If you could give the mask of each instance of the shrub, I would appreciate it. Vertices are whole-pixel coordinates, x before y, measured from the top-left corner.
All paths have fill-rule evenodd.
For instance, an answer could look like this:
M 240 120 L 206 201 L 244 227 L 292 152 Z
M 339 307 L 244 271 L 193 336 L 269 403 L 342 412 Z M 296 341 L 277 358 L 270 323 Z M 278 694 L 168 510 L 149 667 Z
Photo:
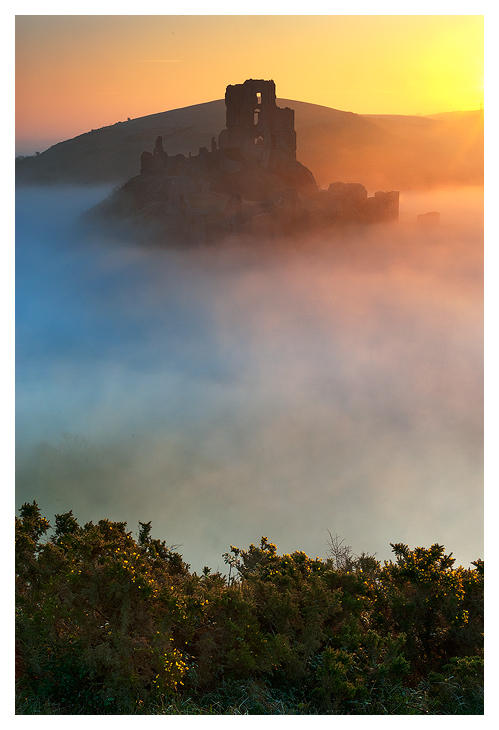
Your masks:
M 27 714 L 95 714 L 166 713 L 299 714 L 332 713 L 352 714 L 483 713 L 483 561 L 476 561 L 470 569 L 457 567 L 441 545 L 411 549 L 407 545 L 393 544 L 395 560 L 381 564 L 372 556 L 350 554 L 342 564 L 337 554 L 322 561 L 299 551 L 282 555 L 266 537 L 246 550 L 232 546 L 225 556 L 230 575 L 204 569 L 200 575 L 190 569 L 175 548 L 151 536 L 151 523 L 140 523 L 136 540 L 124 523 L 105 520 L 80 526 L 72 512 L 55 516 L 53 533 L 49 536 L 50 525 L 35 503 L 23 505 L 16 521 L 16 621 L 18 713 Z

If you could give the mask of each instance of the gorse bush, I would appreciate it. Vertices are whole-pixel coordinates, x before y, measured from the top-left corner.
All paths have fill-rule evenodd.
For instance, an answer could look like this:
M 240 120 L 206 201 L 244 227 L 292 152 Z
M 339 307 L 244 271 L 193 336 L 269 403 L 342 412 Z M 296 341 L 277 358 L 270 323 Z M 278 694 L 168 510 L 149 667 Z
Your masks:
M 17 668 L 18 713 L 81 714 L 123 713 L 344 714 L 483 713 L 483 562 L 477 560 L 470 569 L 454 566 L 454 561 L 439 544 L 412 550 L 404 544 L 392 544 L 395 559 L 382 564 L 371 555 L 311 558 L 302 552 L 281 555 L 267 538 L 245 550 L 233 546 L 224 557 L 230 571 L 227 576 L 206 567 L 200 575 L 191 571 L 175 548 L 151 537 L 151 523 L 140 523 L 137 541 L 123 523 L 105 520 L 80 526 L 71 512 L 55 516 L 52 537 L 47 537 L 50 526 L 35 502 L 23 505 L 16 520 Z

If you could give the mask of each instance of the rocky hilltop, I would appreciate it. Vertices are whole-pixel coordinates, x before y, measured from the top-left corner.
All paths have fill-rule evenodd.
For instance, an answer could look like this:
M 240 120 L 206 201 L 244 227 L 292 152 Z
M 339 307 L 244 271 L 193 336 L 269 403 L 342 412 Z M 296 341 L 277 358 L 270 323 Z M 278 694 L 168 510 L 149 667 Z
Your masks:
M 319 189 L 312 172 L 295 158 L 297 145 L 293 108 L 277 106 L 274 81 L 249 79 L 242 84 L 228 86 L 225 94 L 226 125 L 217 138 L 212 137 L 209 147 L 200 147 L 196 154 L 168 154 L 161 135 L 157 137 L 153 149 L 142 152 L 140 163 L 140 174 L 132 178 L 96 209 L 95 213 L 102 219 L 126 222 L 140 226 L 154 224 L 155 231 L 173 240 L 203 242 L 228 233 L 267 234 L 284 234 L 336 222 L 372 223 L 398 220 L 398 191 L 378 192 L 369 198 L 365 187 L 358 183 L 332 182 L 327 189 Z

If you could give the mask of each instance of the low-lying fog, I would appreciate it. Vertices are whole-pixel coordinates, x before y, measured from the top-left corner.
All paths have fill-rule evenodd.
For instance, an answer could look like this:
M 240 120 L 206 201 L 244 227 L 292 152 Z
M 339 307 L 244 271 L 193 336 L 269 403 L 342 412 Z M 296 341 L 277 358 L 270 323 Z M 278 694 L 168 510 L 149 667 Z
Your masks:
M 76 228 L 79 214 L 106 194 L 104 189 L 28 189 L 17 190 L 17 505 L 35 498 L 48 516 L 71 509 L 82 522 L 103 517 L 126 521 L 135 532 L 138 520 L 153 520 L 153 534 L 177 545 L 194 568 L 223 566 L 221 555 L 231 543 L 244 546 L 266 534 L 284 551 L 302 549 L 313 555 L 325 555 L 329 530 L 345 538 L 357 553 L 364 550 L 389 558 L 389 542 L 403 541 L 413 545 L 445 544 L 464 564 L 482 555 L 482 190 L 464 189 L 402 195 L 399 226 L 376 226 L 349 234 L 327 233 L 277 247 L 269 242 L 252 252 L 233 242 L 222 250 L 154 251 L 87 236 Z M 415 214 L 439 209 L 442 225 L 436 230 L 417 228 Z

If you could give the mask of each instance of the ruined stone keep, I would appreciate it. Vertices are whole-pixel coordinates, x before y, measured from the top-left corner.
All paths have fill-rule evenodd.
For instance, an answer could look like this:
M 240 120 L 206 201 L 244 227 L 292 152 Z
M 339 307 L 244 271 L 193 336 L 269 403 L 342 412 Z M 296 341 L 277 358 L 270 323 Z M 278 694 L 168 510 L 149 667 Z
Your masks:
M 256 80 L 250 79 L 241 84 L 227 86 L 225 95 L 226 111 L 226 128 L 219 134 L 219 147 L 227 154 L 241 154 L 246 160 L 256 160 L 266 168 L 275 160 L 296 161 L 296 133 L 294 127 L 294 110 L 290 108 L 279 108 L 276 103 L 275 81 Z

